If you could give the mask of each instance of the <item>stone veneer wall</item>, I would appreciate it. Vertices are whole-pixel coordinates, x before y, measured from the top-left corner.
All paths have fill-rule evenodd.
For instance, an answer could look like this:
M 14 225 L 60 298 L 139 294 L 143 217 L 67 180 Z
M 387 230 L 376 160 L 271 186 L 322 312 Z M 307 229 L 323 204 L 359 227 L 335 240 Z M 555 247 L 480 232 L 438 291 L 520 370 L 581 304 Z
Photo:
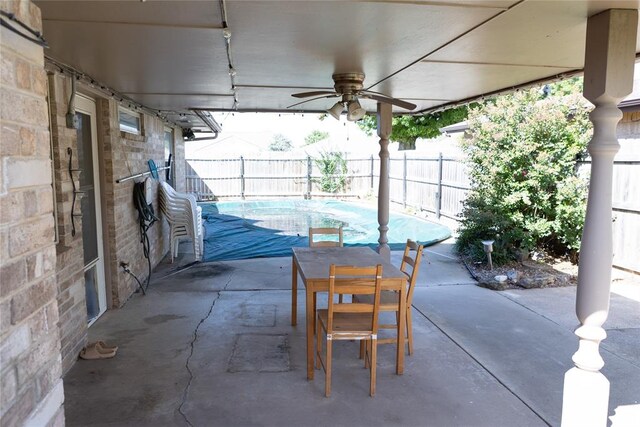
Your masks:
M 147 160 L 152 159 L 159 165 L 164 165 L 164 129 L 166 124 L 156 117 L 147 114 L 143 114 L 143 135 L 136 135 L 120 131 L 118 121 L 118 104 L 112 100 L 101 100 L 98 109 L 100 121 L 98 132 L 103 138 L 103 158 L 105 182 L 104 191 L 104 216 L 106 239 L 108 248 L 107 269 L 111 274 L 111 294 L 113 307 L 121 307 L 136 289 L 138 285 L 133 278 L 123 272 L 120 263 L 129 262 L 131 271 L 142 280 L 146 279 L 148 269 L 140 240 L 138 215 L 133 203 L 133 195 L 134 179 L 116 185 L 116 179 L 148 170 Z M 168 251 L 169 247 L 168 235 L 169 231 L 168 224 L 163 220 L 153 225 L 149 232 L 152 266 L 156 266 Z M 157 183 L 154 182 L 152 199 L 155 212 L 159 215 Z M 176 182 L 184 182 L 184 172 L 176 171 Z M 184 163 L 184 153 L 180 159 L 176 154 L 176 164 Z M 174 141 L 175 148 L 185 144 L 181 141 Z M 164 170 L 159 175 L 164 181 Z M 179 130 L 175 130 L 174 135 L 181 134 Z
M 129 262 L 131 271 L 141 280 L 146 279 L 148 269 L 141 245 L 137 212 L 133 203 L 133 185 L 138 179 L 116 184 L 116 179 L 148 170 L 147 160 L 152 159 L 161 166 L 164 160 L 164 132 L 166 124 L 157 117 L 146 114 L 142 117 L 143 129 L 142 136 L 120 131 L 118 117 L 119 102 L 112 98 L 105 98 L 91 88 L 78 83 L 77 92 L 95 99 L 101 182 L 104 250 L 108 308 L 121 307 L 138 287 L 133 278 L 123 272 L 119 262 Z M 87 326 L 83 266 L 82 229 L 80 218 L 76 218 L 76 235 L 71 237 L 71 215 L 72 185 L 68 170 L 68 147 L 77 153 L 77 138 L 75 129 L 67 129 L 65 116 L 71 92 L 71 77 L 55 71 L 55 67 L 49 66 L 50 97 L 58 221 L 59 243 L 56 248 L 57 254 L 57 276 L 63 373 L 70 369 L 87 340 Z M 168 250 L 168 223 L 159 220 L 149 231 L 152 267 L 158 264 Z M 184 145 L 179 128 L 174 133 L 175 165 L 184 165 Z M 158 213 L 157 184 L 154 180 L 152 199 L 154 208 Z M 176 182 L 184 186 L 184 170 L 176 170 Z M 75 154 L 73 168 L 78 167 Z
M 57 227 L 59 239 L 56 249 L 56 278 L 58 291 L 57 296 L 59 311 L 59 323 L 63 372 L 67 371 L 73 364 L 86 341 L 87 333 L 87 322 L 83 267 L 82 224 L 81 217 L 75 217 L 76 235 L 72 236 L 71 212 L 73 187 L 68 169 L 69 155 L 66 149 L 71 148 L 74 154 L 72 168 L 79 168 L 76 130 L 67 128 L 65 119 L 70 91 L 69 79 L 57 74 L 50 72 L 48 76 L 51 129 L 53 145 L 53 159 L 57 212 Z M 73 175 L 77 186 L 79 177 L 77 172 Z M 78 199 L 75 208 L 76 213 L 80 212 Z
M 2 27 L 0 31 L 0 86 L 1 90 L 0 113 L 0 350 L 0 425 L 5 427 L 25 425 L 52 426 L 64 426 L 63 391 L 61 368 L 56 278 L 56 261 L 49 128 L 46 97 L 47 89 L 43 49 Z M 40 10 L 29 1 L 2 1 L 0 8 L 10 13 L 34 30 L 42 31 Z

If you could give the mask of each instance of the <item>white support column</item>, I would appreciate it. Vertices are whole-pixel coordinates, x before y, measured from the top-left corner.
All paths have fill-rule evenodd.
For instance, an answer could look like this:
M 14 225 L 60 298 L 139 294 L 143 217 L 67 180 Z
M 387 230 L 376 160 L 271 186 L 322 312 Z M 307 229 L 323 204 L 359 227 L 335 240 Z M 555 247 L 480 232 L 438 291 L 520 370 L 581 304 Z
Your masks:
M 380 160 L 380 171 L 378 197 L 378 218 L 380 235 L 378 240 L 379 244 L 377 248 L 378 253 L 390 260 L 390 249 L 387 236 L 389 217 L 389 205 L 390 201 L 389 192 L 389 153 L 388 149 L 389 139 L 392 129 L 392 109 L 390 104 L 382 103 L 377 103 L 377 133 L 379 137 L 380 150 L 379 154 Z
M 621 10 L 613 9 L 588 18 L 587 29 L 583 95 L 595 105 L 590 117 L 594 127 L 594 133 L 588 147 L 592 162 L 587 210 L 581 245 L 576 305 L 576 313 L 581 325 L 574 331 L 579 338 L 579 347 L 572 359 L 576 366 L 565 373 L 562 416 L 562 426 L 607 426 L 609 391 L 609 382 L 600 370 L 605 364 L 599 352 L 600 342 L 607 336 L 602 326 L 608 316 L 612 258 L 612 189 L 613 159 L 619 148 L 616 133 L 617 124 L 623 115 L 616 105 L 632 91 L 638 14 L 637 10 Z

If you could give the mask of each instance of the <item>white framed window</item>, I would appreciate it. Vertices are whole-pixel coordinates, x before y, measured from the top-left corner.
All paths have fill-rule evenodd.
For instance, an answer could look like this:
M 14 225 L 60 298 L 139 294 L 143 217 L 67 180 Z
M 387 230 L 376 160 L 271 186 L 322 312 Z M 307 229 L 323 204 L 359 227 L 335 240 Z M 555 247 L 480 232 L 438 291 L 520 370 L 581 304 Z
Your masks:
M 143 134 L 142 133 L 142 118 L 141 114 L 132 110 L 128 109 L 124 107 L 119 107 L 119 127 L 121 131 L 139 135 Z

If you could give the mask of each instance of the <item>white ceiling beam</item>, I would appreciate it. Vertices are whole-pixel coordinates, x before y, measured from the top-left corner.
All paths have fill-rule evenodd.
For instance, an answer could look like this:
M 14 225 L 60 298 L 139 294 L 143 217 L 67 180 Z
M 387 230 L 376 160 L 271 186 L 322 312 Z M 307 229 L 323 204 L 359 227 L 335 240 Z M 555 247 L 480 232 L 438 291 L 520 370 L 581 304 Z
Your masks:
M 475 1 L 453 3 L 440 1 L 435 1 L 405 0 L 360 0 L 359 3 L 381 3 L 394 4 L 411 5 L 437 7 L 478 9 L 486 9 L 507 10 L 509 6 L 498 6 L 494 4 L 488 4 Z
M 433 98 L 429 98 L 403 97 L 402 100 L 413 101 L 426 101 L 445 102 L 451 102 L 455 100 L 453 99 L 449 99 Z
M 498 12 L 490 17 L 466 30 L 422 56 L 414 61 L 394 72 L 390 74 L 386 77 L 372 84 L 365 89 L 368 90 L 387 80 L 406 69 L 425 59 L 455 42 L 465 36 L 480 28 L 524 2 L 526 0 L 521 0 L 507 8 Z
M 76 23 L 83 24 L 88 23 L 92 24 L 115 25 L 138 26 L 168 28 L 176 28 L 200 30 L 223 30 L 222 26 L 187 25 L 181 24 L 165 24 L 142 22 L 109 21 L 93 20 L 87 20 L 79 19 L 75 20 L 71 19 L 48 19 L 44 18 L 42 22 L 59 23 Z
M 122 92 L 123 94 L 128 95 L 139 95 L 162 96 L 200 96 L 223 97 L 232 97 L 235 95 L 232 93 L 227 93 L 223 94 L 217 93 L 174 93 L 152 92 Z
M 452 101 L 452 102 L 434 107 L 427 108 L 413 113 L 416 115 L 427 114 L 448 109 L 453 108 L 472 103 L 485 98 L 508 94 L 519 89 L 524 89 L 569 78 L 578 75 L 582 75 L 582 69 L 574 69 L 561 74 L 551 76 L 523 83 L 519 85 L 508 87 L 494 91 L 484 93 L 460 100 Z
M 322 87 L 300 86 L 276 85 L 268 85 L 246 84 L 236 84 L 235 87 L 238 88 L 246 88 L 269 89 L 299 89 L 322 90 L 333 90 L 333 87 Z
M 553 69 L 564 68 L 570 70 L 576 69 L 581 67 L 580 65 L 568 66 L 551 65 L 541 64 L 529 64 L 507 63 L 486 62 L 476 61 L 458 61 L 436 60 L 424 59 L 419 62 L 424 63 L 449 64 L 472 65 L 482 65 L 497 66 L 516 67 L 539 68 L 555 68 Z

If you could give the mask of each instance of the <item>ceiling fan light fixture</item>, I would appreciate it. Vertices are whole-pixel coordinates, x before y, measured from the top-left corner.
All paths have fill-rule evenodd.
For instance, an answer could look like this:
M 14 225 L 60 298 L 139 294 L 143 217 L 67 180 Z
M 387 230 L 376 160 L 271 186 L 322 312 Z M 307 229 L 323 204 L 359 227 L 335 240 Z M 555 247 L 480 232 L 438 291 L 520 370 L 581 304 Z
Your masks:
M 340 120 L 340 117 L 344 107 L 343 103 L 340 101 L 335 103 L 331 108 L 327 110 L 327 113 L 333 117 L 337 120 Z
M 348 103 L 347 110 L 347 120 L 352 121 L 356 121 L 361 119 L 366 115 L 366 110 L 362 108 L 358 100 L 353 100 Z

